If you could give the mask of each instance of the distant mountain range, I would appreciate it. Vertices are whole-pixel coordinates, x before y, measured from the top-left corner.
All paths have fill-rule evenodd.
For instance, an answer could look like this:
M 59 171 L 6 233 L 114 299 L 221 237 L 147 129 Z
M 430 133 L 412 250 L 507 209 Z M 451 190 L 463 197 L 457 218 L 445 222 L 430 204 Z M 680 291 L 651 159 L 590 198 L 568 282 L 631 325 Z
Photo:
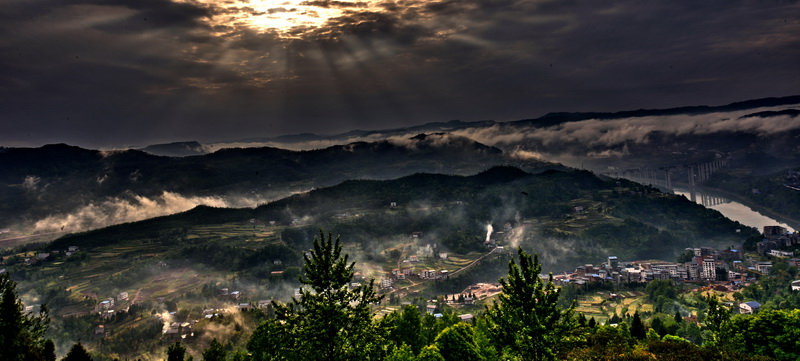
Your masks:
M 307 133 L 260 138 L 249 138 L 220 142 L 218 144 L 233 143 L 273 143 L 286 145 L 319 141 L 342 141 L 347 142 L 358 138 L 362 138 L 402 136 L 410 133 L 449 132 L 467 129 L 484 128 L 498 125 L 518 127 L 527 127 L 531 126 L 539 128 L 556 126 L 566 123 L 592 119 L 606 120 L 613 119 L 672 116 L 677 115 L 698 115 L 739 111 L 769 107 L 776 107 L 790 105 L 800 105 L 800 95 L 793 96 L 766 98 L 736 102 L 720 106 L 690 106 L 662 109 L 643 109 L 615 112 L 559 112 L 549 113 L 541 117 L 507 122 L 498 122 L 490 120 L 467 122 L 456 120 L 445 122 L 433 122 L 417 126 L 368 131 L 362 130 L 354 130 L 343 133 L 327 135 L 320 135 L 312 133 Z M 755 116 L 789 115 L 797 117 L 797 110 L 780 112 L 759 114 Z
M 387 179 L 420 172 L 434 172 L 452 174 L 474 173 L 498 164 L 514 164 L 529 170 L 560 166 L 543 162 L 517 159 L 497 148 L 481 144 L 463 137 L 439 133 L 418 135 L 410 138 L 353 143 L 308 151 L 293 151 L 267 147 L 223 149 L 210 154 L 182 157 L 158 156 L 135 150 L 105 152 L 80 148 L 63 144 L 49 145 L 39 148 L 7 148 L 0 150 L 0 201 L 0 228 L 9 228 L 17 234 L 28 234 L 32 232 L 75 231 L 182 211 L 200 204 L 228 207 L 253 206 L 297 192 L 335 184 L 352 179 Z
M 483 144 L 500 148 L 506 152 L 593 170 L 601 173 L 632 169 L 682 168 L 687 165 L 705 162 L 722 157 L 729 160 L 729 164 L 762 174 L 770 173 L 800 163 L 800 149 L 794 145 L 800 134 L 800 95 L 742 101 L 720 106 L 690 106 L 662 109 L 644 109 L 615 112 L 550 113 L 537 118 L 506 122 L 485 121 L 471 122 L 457 121 L 430 123 L 413 127 L 366 131 L 356 130 L 339 134 L 321 135 L 308 133 L 267 138 L 251 138 L 206 145 L 205 149 L 217 149 L 229 146 L 269 146 L 292 149 L 315 149 L 361 141 L 376 141 L 393 138 L 408 138 L 416 134 L 435 132 L 462 136 Z M 197 144 L 178 143 L 160 148 L 147 147 L 149 152 L 165 155 L 185 155 L 187 146 L 194 153 L 202 150 Z M 685 179 L 687 175 L 683 174 L 677 178 Z
M 623 177 L 629 169 L 644 175 L 670 171 L 676 183 L 687 182 L 689 166 L 724 159 L 727 171 L 743 174 L 771 174 L 800 164 L 800 96 L 743 101 L 721 106 L 694 106 L 665 109 L 624 111 L 612 113 L 551 113 L 538 118 L 509 122 L 481 121 L 477 122 L 449 121 L 404 128 L 368 131 L 358 130 L 332 135 L 300 134 L 269 138 L 250 138 L 228 143 L 203 144 L 193 141 L 154 145 L 137 150 L 109 151 L 89 150 L 62 144 L 33 148 L 0 148 L 0 228 L 11 230 L 9 237 L 41 233 L 82 230 L 183 211 L 200 204 L 222 207 L 254 206 L 298 192 L 331 185 L 350 179 L 388 179 L 421 172 L 469 175 L 496 165 L 514 165 L 530 171 L 570 166 Z

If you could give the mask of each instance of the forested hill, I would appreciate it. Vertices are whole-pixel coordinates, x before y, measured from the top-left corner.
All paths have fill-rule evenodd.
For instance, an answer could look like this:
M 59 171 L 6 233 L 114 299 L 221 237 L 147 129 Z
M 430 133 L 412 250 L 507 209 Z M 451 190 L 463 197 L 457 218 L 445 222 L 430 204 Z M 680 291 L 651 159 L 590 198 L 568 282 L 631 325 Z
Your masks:
M 541 254 L 546 268 L 568 267 L 614 255 L 623 259 L 650 258 L 672 259 L 686 247 L 706 245 L 738 245 L 756 232 L 680 196 L 662 193 L 657 189 L 622 180 L 601 178 L 587 171 L 548 171 L 532 175 L 514 167 L 496 167 L 472 176 L 459 176 L 421 173 L 392 180 L 354 180 L 292 196 L 252 209 L 223 209 L 202 206 L 180 214 L 65 236 L 52 243 L 51 248 L 60 249 L 70 246 L 92 247 L 145 239 L 178 247 L 192 229 L 202 225 L 251 222 L 271 227 L 284 233 L 281 242 L 298 253 L 308 246 L 308 240 L 322 228 L 347 236 L 346 241 L 357 244 L 377 258 L 400 237 L 407 237 L 413 232 L 424 234 L 426 241 L 440 245 L 443 249 L 462 254 L 486 249 L 487 229 L 490 224 L 495 231 L 510 227 L 516 231 L 490 235 L 499 244 L 524 246 Z
M 169 192 L 184 197 L 222 197 L 221 201 L 254 205 L 265 200 L 282 198 L 294 192 L 333 185 L 349 179 L 389 179 L 420 172 L 433 172 L 455 174 L 473 174 L 494 165 L 512 163 L 532 169 L 553 164 L 534 161 L 518 161 L 498 149 L 460 137 L 441 134 L 422 134 L 411 138 L 370 142 L 360 142 L 307 151 L 292 151 L 268 147 L 223 149 L 211 154 L 187 157 L 162 157 L 135 150 L 117 151 L 89 150 L 63 144 L 49 145 L 39 148 L 0 148 L 0 220 L 0 228 L 59 214 L 65 218 L 83 207 L 111 202 L 127 202 L 136 207 L 140 206 L 140 196 L 162 203 L 164 193 Z M 62 222 L 67 231 L 83 230 L 77 222 Z M 107 209 L 102 213 L 114 213 Z

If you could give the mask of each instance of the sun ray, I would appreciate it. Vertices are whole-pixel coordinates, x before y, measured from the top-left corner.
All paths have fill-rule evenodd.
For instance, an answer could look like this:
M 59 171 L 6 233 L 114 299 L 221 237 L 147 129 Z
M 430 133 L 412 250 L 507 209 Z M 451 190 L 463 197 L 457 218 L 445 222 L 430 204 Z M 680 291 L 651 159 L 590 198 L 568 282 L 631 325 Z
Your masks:
M 207 21 L 218 29 L 229 29 L 246 28 L 262 33 L 271 33 L 282 39 L 303 39 L 313 34 L 324 34 L 328 30 L 325 26 L 328 20 L 344 16 L 350 11 L 355 10 L 362 11 L 379 10 L 375 1 L 358 0 L 346 1 L 322 0 L 237 0 L 222 2 L 215 0 L 172 0 L 178 2 L 190 2 L 203 4 L 214 10 L 215 15 Z M 223 34 L 226 30 L 220 30 Z

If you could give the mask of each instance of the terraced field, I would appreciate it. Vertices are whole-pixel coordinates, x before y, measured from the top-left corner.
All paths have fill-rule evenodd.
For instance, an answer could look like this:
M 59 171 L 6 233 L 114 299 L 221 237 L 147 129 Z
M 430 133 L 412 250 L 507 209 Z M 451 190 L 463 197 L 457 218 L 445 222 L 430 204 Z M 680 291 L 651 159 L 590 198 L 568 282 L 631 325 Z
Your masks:
M 606 322 L 611 315 L 616 314 L 622 316 L 626 314 L 632 314 L 638 311 L 640 313 L 653 311 L 653 305 L 646 301 L 646 297 L 642 292 L 632 291 L 626 291 L 618 293 L 616 298 L 612 299 L 610 292 L 604 291 L 580 297 L 575 311 L 582 313 L 588 318 L 594 317 L 597 322 Z

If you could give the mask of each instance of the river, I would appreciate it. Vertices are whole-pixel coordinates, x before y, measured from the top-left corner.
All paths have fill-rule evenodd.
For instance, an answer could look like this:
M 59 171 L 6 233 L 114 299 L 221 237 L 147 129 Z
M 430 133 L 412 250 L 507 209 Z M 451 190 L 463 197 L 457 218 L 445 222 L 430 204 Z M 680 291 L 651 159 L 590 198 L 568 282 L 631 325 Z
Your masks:
M 728 218 L 739 222 L 745 225 L 757 228 L 759 232 L 763 232 L 763 226 L 779 225 L 786 228 L 789 232 L 795 230 L 784 222 L 781 222 L 758 212 L 745 205 L 729 199 L 713 192 L 700 188 L 696 188 L 694 201 L 697 203 L 718 211 Z M 688 189 L 676 188 L 674 194 L 682 195 L 689 199 L 692 199 Z

